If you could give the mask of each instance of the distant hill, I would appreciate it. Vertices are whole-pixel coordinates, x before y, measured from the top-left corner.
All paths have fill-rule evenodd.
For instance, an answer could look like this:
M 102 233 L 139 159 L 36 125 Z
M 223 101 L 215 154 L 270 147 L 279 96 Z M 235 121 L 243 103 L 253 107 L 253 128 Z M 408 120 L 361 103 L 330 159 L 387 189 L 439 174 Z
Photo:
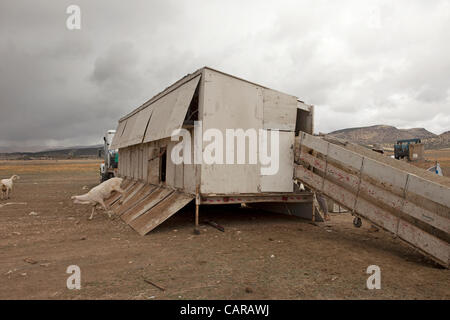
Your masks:
M 435 149 L 450 148 L 450 131 L 447 131 L 438 136 L 433 138 L 427 139 L 424 141 L 425 145 L 426 148 L 431 149 Z
M 398 140 L 404 139 L 421 138 L 427 149 L 437 149 L 450 147 L 450 130 L 440 135 L 437 135 L 423 128 L 399 129 L 393 126 L 383 125 L 374 125 L 374 126 L 350 128 L 330 132 L 328 135 L 363 145 L 370 145 L 379 144 L 385 147 L 391 147 Z
M 64 149 L 65 147 L 64 146 L 52 147 L 51 148 L 47 146 L 31 146 L 27 147 L 7 146 L 9 147 L 0 146 L 0 153 L 21 153 L 28 152 L 32 153 L 36 152 L 52 150 L 60 149 Z
M 421 138 L 421 139 L 428 138 L 433 138 L 437 136 L 423 128 L 403 129 L 398 129 L 394 126 L 382 125 L 373 125 L 375 126 L 351 128 L 334 131 L 328 134 L 328 135 L 361 144 L 372 144 L 376 143 L 381 144 L 390 144 L 394 143 L 398 140 L 402 139 Z
M 103 145 L 95 145 L 93 146 L 78 146 L 66 148 L 57 149 L 53 149 L 36 152 L 14 152 L 0 153 L 0 159 L 41 159 L 45 158 L 58 159 L 81 158 L 94 158 L 98 156 L 98 151 Z

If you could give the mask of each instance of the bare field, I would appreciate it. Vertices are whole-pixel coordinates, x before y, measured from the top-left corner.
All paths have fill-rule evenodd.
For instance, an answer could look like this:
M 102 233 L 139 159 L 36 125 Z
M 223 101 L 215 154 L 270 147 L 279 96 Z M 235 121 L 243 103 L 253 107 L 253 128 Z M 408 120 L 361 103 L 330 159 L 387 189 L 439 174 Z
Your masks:
M 434 166 L 437 160 L 442 168 L 443 176 L 450 177 L 450 148 L 446 148 L 444 149 L 439 149 L 425 150 L 424 159 L 425 160 L 409 162 L 407 162 L 413 165 L 419 167 L 423 169 L 427 169 Z M 386 152 L 385 154 L 388 156 L 392 156 L 394 152 Z M 400 161 L 406 161 L 408 160 L 404 159 Z
M 443 172 L 443 176 L 450 177 L 450 148 L 445 148 L 447 149 L 431 150 L 426 150 L 425 152 L 426 166 L 424 164 L 423 168 L 427 169 L 435 165 L 436 160 L 437 161 L 439 162 Z
M 386 232 L 369 232 L 369 224 L 365 223 L 361 229 L 353 228 L 351 215 L 345 214 L 333 214 L 330 223 L 315 225 L 297 218 L 236 207 L 201 207 L 200 219 L 210 219 L 224 226 L 224 233 L 202 224 L 200 236 L 193 235 L 193 208 L 189 206 L 168 220 L 147 236 L 141 237 L 118 218 L 110 220 L 101 210 L 91 222 L 87 220 L 91 208 L 70 203 L 70 195 L 84 193 L 83 186 L 92 187 L 98 183 L 98 161 L 0 161 L 0 177 L 8 177 L 13 174 L 21 175 L 10 200 L 0 202 L 0 299 L 351 299 L 450 299 L 450 271 L 441 268 Z M 66 285 L 66 267 L 77 264 L 81 269 L 81 290 L 67 290 Z M 367 267 L 374 264 L 381 268 L 381 290 L 366 290 Z M 161 290 L 149 284 L 144 278 L 165 289 Z M 33 211 L 38 215 L 29 215 Z
M 15 160 L 0 160 L 0 176 L 9 176 L 11 172 L 18 175 L 25 174 L 33 174 L 56 173 L 60 172 L 61 173 L 83 173 L 90 172 L 88 173 L 98 172 L 99 160 L 31 160 L 27 161 Z

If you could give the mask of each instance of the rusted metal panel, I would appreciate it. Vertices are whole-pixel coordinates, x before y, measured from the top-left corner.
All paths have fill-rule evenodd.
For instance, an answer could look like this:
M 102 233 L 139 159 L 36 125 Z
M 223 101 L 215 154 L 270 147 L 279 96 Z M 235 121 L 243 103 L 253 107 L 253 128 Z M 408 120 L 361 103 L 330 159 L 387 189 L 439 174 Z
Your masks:
M 129 223 L 130 226 L 137 231 L 140 235 L 144 235 L 148 233 L 167 219 L 185 206 L 194 199 L 194 196 L 188 195 L 184 193 L 174 192 L 149 210 Z
M 448 242 L 450 226 L 450 188 L 410 173 L 398 169 L 383 162 L 370 158 L 367 154 L 361 155 L 346 149 L 346 143 L 341 146 L 302 133 L 299 147 L 296 147 L 296 160 L 303 164 L 295 167 L 295 176 L 313 189 L 321 192 L 338 203 L 353 211 L 358 215 L 391 232 L 444 266 L 449 267 L 450 246 Z
M 125 213 L 121 216 L 122 220 L 129 224 L 129 223 L 143 214 L 149 210 L 169 195 L 174 192 L 173 190 L 164 188 L 165 187 L 159 187 L 150 194 L 139 204 L 131 210 Z

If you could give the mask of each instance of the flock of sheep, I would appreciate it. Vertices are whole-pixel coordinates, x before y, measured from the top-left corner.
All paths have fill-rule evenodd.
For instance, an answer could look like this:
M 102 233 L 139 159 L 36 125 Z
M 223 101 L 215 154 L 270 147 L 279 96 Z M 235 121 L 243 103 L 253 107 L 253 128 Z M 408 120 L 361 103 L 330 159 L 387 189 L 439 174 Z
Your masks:
M 72 196 L 71 198 L 75 204 L 87 204 L 92 205 L 92 211 L 89 220 L 92 220 L 97 205 L 101 205 L 103 209 L 107 212 L 109 217 L 111 217 L 109 210 L 104 201 L 106 199 L 110 197 L 113 191 L 119 192 L 123 196 L 124 190 L 120 187 L 124 179 L 115 177 L 108 180 L 93 188 L 85 194 Z M 0 180 L 1 200 L 10 199 L 14 184 L 16 180 L 20 179 L 19 175 L 14 175 L 8 179 L 4 179 Z

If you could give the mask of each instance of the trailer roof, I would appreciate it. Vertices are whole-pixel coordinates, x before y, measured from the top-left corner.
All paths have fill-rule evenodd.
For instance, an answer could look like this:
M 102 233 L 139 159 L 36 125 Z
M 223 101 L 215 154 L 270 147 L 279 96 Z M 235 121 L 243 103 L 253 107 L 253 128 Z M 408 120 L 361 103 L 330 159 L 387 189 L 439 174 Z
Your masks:
M 119 122 L 124 120 L 130 117 L 142 109 L 151 104 L 165 95 L 176 89 L 185 83 L 197 76 L 201 74 L 204 69 L 212 70 L 212 71 L 231 77 L 263 88 L 268 89 L 275 91 L 280 92 L 280 91 L 272 89 L 257 83 L 235 76 L 218 70 L 207 66 L 205 66 L 197 70 L 192 73 L 186 75 L 162 91 L 155 95 L 140 106 L 119 119 Z M 299 102 L 305 103 L 304 102 L 299 100 Z M 285 94 L 287 93 L 282 93 Z
M 278 92 L 285 96 L 289 96 L 297 100 L 297 107 L 303 109 L 308 109 L 309 106 L 305 104 L 295 96 L 286 94 L 238 77 L 206 66 L 186 75 L 126 115 L 120 118 L 116 134 L 111 147 L 121 148 L 137 144 L 161 139 L 169 136 L 173 130 L 181 127 L 184 116 L 199 82 L 200 77 L 206 69 L 253 85 L 268 90 L 275 93 Z M 149 127 L 151 132 L 147 132 Z

